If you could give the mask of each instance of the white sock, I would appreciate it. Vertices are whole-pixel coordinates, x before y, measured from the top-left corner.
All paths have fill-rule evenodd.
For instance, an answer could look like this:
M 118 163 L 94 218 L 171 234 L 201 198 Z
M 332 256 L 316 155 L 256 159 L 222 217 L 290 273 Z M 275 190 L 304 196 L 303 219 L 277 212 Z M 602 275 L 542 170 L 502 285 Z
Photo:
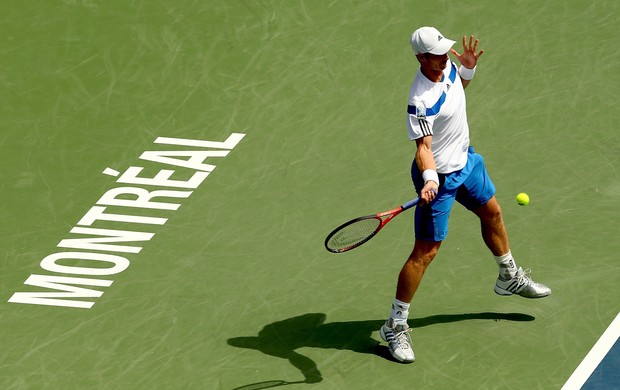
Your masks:
M 395 299 L 392 305 L 392 309 L 391 311 L 390 318 L 393 320 L 394 324 L 406 324 L 408 317 L 410 304 L 401 301 L 397 299 Z
M 501 256 L 495 256 L 495 259 L 499 267 L 499 273 L 500 277 L 506 280 L 512 279 L 516 274 L 518 269 L 515 261 L 510 250 L 508 253 Z

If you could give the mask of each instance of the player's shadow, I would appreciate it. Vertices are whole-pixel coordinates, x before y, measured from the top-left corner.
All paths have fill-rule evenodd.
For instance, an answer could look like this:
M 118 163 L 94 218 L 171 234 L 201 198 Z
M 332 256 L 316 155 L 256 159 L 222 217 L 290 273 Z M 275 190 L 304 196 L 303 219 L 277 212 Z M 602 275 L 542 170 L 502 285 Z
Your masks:
M 302 381 L 289 382 L 282 380 L 275 380 L 242 386 L 236 389 L 262 389 L 281 386 L 296 383 L 316 383 L 322 381 L 322 376 L 315 362 L 309 358 L 295 351 L 301 347 L 310 347 L 328 349 L 349 350 L 354 352 L 377 355 L 386 359 L 393 360 L 387 347 L 370 336 L 384 324 L 385 320 L 376 320 L 341 322 L 325 323 L 326 315 L 322 313 L 309 313 L 265 325 L 257 336 L 247 337 L 237 337 L 228 339 L 228 345 L 241 348 L 254 349 L 268 355 L 288 360 L 291 364 L 301 372 L 304 377 Z M 500 313 L 485 312 L 481 313 L 451 314 L 436 315 L 409 320 L 410 328 L 419 328 L 436 324 L 470 320 L 483 320 L 532 321 L 536 318 L 529 315 L 517 313 Z

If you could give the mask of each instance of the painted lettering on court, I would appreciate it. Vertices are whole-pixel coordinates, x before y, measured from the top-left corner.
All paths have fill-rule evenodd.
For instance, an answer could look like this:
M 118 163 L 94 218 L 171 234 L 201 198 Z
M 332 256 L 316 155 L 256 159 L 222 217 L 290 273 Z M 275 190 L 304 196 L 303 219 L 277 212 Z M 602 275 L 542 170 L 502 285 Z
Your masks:
M 142 174 L 146 167 L 132 166 L 121 172 L 107 166 L 102 173 L 117 178 L 116 182 L 124 185 L 107 190 L 96 203 L 86 213 L 68 233 L 82 235 L 78 237 L 71 236 L 60 241 L 56 247 L 77 250 L 59 252 L 48 255 L 40 263 L 40 267 L 53 275 L 31 274 L 23 285 L 38 287 L 39 291 L 15 292 L 8 301 L 14 303 L 81 308 L 90 308 L 96 303 L 91 299 L 100 297 L 104 291 L 87 287 L 110 287 L 114 280 L 98 277 L 110 277 L 126 270 L 131 265 L 126 253 L 137 254 L 141 252 L 143 243 L 150 241 L 156 234 L 149 231 L 149 225 L 164 225 L 169 219 L 161 216 L 135 214 L 136 209 L 174 211 L 179 209 L 181 200 L 189 198 L 193 192 L 215 169 L 217 165 L 204 163 L 228 156 L 229 152 L 242 140 L 245 134 L 233 132 L 224 142 L 177 138 L 159 137 L 153 143 L 160 145 L 197 148 L 191 149 L 144 151 L 138 159 L 164 165 L 169 169 L 161 169 L 154 175 Z M 92 227 L 103 221 L 125 223 L 127 227 L 121 230 Z M 78 260 L 80 265 L 71 265 L 71 260 Z M 188 179 L 187 169 L 194 171 Z M 57 276 L 52 274 L 75 275 L 79 276 Z M 119 207 L 124 208 L 122 213 L 117 212 Z

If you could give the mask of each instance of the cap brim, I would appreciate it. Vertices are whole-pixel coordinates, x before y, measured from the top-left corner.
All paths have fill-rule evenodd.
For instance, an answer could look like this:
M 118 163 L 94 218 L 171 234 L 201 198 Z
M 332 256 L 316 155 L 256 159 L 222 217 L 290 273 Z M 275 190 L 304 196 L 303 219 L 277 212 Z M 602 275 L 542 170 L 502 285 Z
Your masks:
M 446 38 L 441 39 L 438 43 L 429 53 L 436 55 L 442 55 L 448 53 L 452 47 L 452 46 L 457 42 Z

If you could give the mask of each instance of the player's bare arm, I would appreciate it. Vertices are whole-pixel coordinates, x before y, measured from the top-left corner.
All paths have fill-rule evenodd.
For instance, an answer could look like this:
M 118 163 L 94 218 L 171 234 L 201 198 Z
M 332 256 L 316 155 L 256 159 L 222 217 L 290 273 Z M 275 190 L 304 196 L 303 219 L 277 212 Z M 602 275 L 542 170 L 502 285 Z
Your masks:
M 417 148 L 415 157 L 416 163 L 421 173 L 427 170 L 432 170 L 436 171 L 436 164 L 433 156 L 432 147 L 432 136 L 427 136 L 416 139 Z M 421 204 L 430 203 L 435 198 L 439 185 L 440 184 L 430 180 L 425 183 L 421 193 L 420 191 Z

